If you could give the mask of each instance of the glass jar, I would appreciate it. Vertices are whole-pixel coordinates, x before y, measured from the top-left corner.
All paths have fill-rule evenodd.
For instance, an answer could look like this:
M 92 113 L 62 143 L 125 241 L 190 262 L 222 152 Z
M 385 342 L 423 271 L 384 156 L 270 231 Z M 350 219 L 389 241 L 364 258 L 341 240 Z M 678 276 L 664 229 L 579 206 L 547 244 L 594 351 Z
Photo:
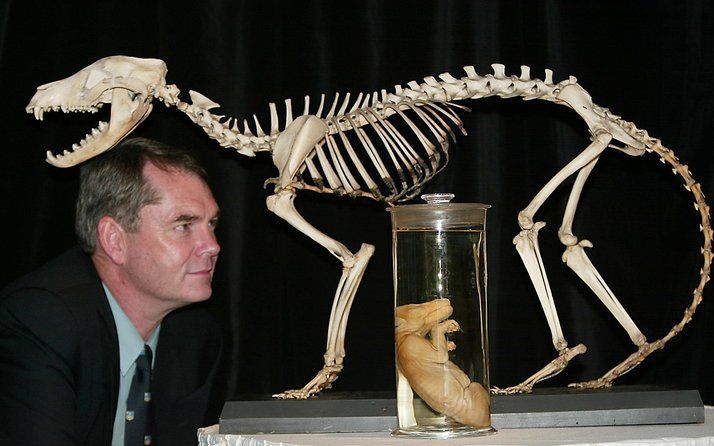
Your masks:
M 397 401 L 399 425 L 392 435 L 444 438 L 471 435 L 481 435 L 495 432 L 491 425 L 488 369 L 486 237 L 486 212 L 490 205 L 471 203 L 450 203 L 453 194 L 432 194 L 421 196 L 428 203 L 390 207 L 393 236 L 393 266 L 395 297 L 395 343 L 397 383 Z

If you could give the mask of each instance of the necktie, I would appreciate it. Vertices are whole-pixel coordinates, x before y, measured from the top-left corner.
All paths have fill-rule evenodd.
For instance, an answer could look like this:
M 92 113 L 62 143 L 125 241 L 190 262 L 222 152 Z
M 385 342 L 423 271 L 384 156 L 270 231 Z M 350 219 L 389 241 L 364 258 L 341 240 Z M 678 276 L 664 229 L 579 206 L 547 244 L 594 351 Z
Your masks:
M 125 422 L 125 446 L 133 446 L 152 445 L 153 418 L 151 388 L 151 374 L 152 352 L 150 346 L 144 345 L 144 353 L 137 357 L 135 373 L 131 385 L 127 401 L 127 408 Z

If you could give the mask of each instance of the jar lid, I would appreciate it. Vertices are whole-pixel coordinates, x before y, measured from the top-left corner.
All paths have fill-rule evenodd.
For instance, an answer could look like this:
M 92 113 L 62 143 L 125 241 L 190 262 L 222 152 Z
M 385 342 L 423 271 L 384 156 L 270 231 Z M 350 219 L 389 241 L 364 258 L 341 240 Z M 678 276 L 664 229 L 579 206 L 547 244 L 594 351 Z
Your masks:
M 486 210 L 492 206 L 487 204 L 477 203 L 451 203 L 450 200 L 454 198 L 454 194 L 446 193 L 428 194 L 420 196 L 427 204 L 415 204 L 394 206 L 386 210 L 391 213 L 393 230 L 485 230 L 486 216 Z

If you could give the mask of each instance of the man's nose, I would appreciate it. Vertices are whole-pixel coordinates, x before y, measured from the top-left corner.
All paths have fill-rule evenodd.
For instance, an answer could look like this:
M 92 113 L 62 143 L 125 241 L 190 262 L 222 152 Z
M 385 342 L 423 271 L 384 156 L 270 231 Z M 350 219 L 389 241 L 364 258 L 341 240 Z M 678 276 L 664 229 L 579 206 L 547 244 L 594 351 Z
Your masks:
M 199 242 L 199 247 L 198 251 L 199 255 L 206 254 L 210 256 L 216 256 L 220 251 L 220 246 L 217 241 L 215 234 L 212 228 L 207 228 L 201 238 Z

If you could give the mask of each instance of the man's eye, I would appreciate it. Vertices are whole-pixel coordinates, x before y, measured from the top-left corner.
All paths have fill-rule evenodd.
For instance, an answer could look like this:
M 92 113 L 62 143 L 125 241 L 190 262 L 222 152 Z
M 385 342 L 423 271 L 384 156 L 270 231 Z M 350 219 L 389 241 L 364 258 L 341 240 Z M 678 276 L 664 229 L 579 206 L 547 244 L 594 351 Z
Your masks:
M 218 220 L 216 219 L 214 220 L 210 220 L 209 223 L 209 227 L 213 228 L 214 230 L 218 225 Z
M 185 232 L 189 230 L 190 229 L 190 225 L 189 223 L 185 223 L 176 226 L 176 230 L 180 232 Z

